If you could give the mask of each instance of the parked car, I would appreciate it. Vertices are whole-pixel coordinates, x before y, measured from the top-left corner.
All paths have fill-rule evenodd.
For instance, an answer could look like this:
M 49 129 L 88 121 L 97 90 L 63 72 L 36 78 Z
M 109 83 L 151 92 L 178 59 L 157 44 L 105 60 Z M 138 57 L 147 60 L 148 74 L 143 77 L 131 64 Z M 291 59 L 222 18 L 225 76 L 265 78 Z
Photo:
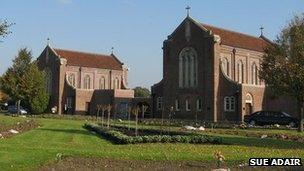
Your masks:
M 250 125 L 254 126 L 255 125 L 271 125 L 275 124 L 284 125 L 288 125 L 291 127 L 296 127 L 298 124 L 298 119 L 293 117 L 290 115 L 284 112 L 278 111 L 259 111 L 252 114 L 244 116 L 244 121 Z
M 18 113 L 18 110 L 17 106 L 11 105 L 13 106 L 8 106 L 8 113 L 13 114 L 14 114 Z M 19 109 L 20 112 L 19 113 L 22 114 L 27 114 L 28 113 L 27 110 L 20 106 L 20 111 Z

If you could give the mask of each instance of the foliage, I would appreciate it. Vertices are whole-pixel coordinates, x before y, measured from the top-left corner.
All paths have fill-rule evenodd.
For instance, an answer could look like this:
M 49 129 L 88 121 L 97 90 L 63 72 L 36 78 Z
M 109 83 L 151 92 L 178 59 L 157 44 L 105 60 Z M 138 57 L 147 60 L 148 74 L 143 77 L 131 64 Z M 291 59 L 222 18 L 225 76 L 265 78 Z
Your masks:
M 200 144 L 204 143 L 217 144 L 221 144 L 222 142 L 221 138 L 219 137 L 212 136 L 208 135 L 197 135 L 191 134 L 185 135 L 187 134 L 181 135 L 150 135 L 138 136 L 132 137 L 134 136 L 128 136 L 119 131 L 106 129 L 95 124 L 85 124 L 84 127 L 89 130 L 94 131 L 108 139 L 109 139 L 114 142 L 120 144 L 128 144 L 133 143 L 131 144 L 144 143 L 191 143 Z
M 19 50 L 18 54 L 13 61 L 13 65 L 3 75 L 0 80 L 1 89 L 13 99 L 11 100 L 17 101 L 21 100 L 24 106 L 30 109 L 35 114 L 44 112 L 48 104 L 49 99 L 48 95 L 45 91 L 44 87 L 45 83 L 44 73 L 39 70 L 35 62 L 32 62 L 32 52 L 26 49 L 28 48 L 24 48 Z
M 265 55 L 263 61 L 261 65 L 260 77 L 265 80 L 266 84 L 270 86 L 276 95 L 280 95 L 284 94 L 293 97 L 297 100 L 298 106 L 298 113 L 300 114 L 303 107 L 304 97 L 304 14 L 300 16 L 295 16 L 293 20 L 290 21 L 289 25 L 284 28 L 273 44 L 265 49 Z M 301 121 L 303 116 L 301 115 Z
M 0 102 L 4 102 L 8 100 L 10 98 L 6 95 L 8 94 L 3 93 L 0 89 Z
M 11 31 L 9 31 L 9 27 L 13 25 L 13 23 L 10 23 L 6 20 L 2 21 L 0 21 L 0 37 L 4 37 L 11 33 Z
M 137 97 L 150 97 L 151 93 L 150 90 L 144 87 L 136 87 L 132 90 L 134 90 L 134 96 Z

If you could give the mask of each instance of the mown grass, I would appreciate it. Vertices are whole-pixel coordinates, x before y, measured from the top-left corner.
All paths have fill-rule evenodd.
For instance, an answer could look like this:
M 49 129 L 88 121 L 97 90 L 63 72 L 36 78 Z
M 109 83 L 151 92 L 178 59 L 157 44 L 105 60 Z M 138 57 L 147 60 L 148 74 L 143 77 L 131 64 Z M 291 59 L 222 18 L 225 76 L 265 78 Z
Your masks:
M 304 146 L 302 143 L 270 139 L 249 138 L 240 136 L 220 135 L 228 145 L 218 145 L 178 144 L 147 144 L 125 145 L 116 145 L 86 130 L 82 127 L 85 121 L 50 119 L 36 119 L 42 126 L 39 128 L 20 134 L 8 139 L 4 139 L 0 140 L 0 170 L 30 170 L 35 169 L 45 164 L 50 161 L 55 160 L 58 153 L 62 153 L 65 156 L 100 157 L 105 158 L 114 158 L 136 160 L 144 160 L 165 161 L 163 160 L 178 161 L 182 160 L 191 161 L 200 161 L 203 163 L 214 163 L 213 155 L 215 151 L 220 150 L 225 157 L 228 165 L 232 165 L 240 163 L 247 162 L 250 157 L 304 157 Z M 8 117 L 10 120 L 12 117 Z
M 0 127 L 1 125 L 3 126 L 7 126 L 15 124 L 22 121 L 24 121 L 27 119 L 20 117 L 9 117 L 1 113 L 0 114 Z

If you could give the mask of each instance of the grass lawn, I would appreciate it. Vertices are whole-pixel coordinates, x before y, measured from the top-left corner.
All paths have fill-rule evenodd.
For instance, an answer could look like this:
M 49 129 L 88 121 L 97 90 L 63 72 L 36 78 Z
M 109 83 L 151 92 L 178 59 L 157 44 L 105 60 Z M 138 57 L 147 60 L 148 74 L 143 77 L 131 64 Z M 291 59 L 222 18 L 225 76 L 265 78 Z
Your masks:
M 0 114 L 0 126 L 3 125 L 3 126 L 7 126 L 15 124 L 19 122 L 25 121 L 26 119 L 27 118 L 17 117 L 9 117 L 1 113 Z
M 206 145 L 184 144 L 148 144 L 126 145 L 115 145 L 106 140 L 95 135 L 82 128 L 85 121 L 50 119 L 42 119 L 36 119 L 42 126 L 39 128 L 20 134 L 8 139 L 0 139 L 0 170 L 31 170 L 39 167 L 51 161 L 56 160 L 56 154 L 61 153 L 65 156 L 94 157 L 139 160 L 144 160 L 165 161 L 169 160 L 176 161 L 201 161 L 204 163 L 214 163 L 213 156 L 215 151 L 220 150 L 225 157 L 228 165 L 233 165 L 248 161 L 249 157 L 299 157 L 304 158 L 304 144 L 302 143 L 270 139 L 249 138 L 240 136 L 222 135 L 224 142 L 232 145 Z M 13 117 L 1 116 L 1 120 L 16 120 Z M 3 121 L 7 123 L 14 121 Z

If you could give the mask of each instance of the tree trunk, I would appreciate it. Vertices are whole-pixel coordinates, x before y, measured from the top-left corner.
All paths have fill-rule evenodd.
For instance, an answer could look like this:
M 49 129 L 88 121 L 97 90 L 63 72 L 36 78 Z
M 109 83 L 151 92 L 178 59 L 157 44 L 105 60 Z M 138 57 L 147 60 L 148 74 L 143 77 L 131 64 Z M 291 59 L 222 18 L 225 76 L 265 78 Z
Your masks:
M 303 106 L 304 108 L 303 103 L 303 102 L 299 100 L 298 101 L 298 107 L 299 121 L 299 125 L 298 130 L 299 132 L 303 132 L 303 111 L 304 113 Z
M 102 128 L 104 125 L 104 116 L 105 110 L 103 108 L 102 111 L 101 122 Z
M 17 115 L 20 115 L 20 106 L 21 100 L 18 100 L 17 103 Z

